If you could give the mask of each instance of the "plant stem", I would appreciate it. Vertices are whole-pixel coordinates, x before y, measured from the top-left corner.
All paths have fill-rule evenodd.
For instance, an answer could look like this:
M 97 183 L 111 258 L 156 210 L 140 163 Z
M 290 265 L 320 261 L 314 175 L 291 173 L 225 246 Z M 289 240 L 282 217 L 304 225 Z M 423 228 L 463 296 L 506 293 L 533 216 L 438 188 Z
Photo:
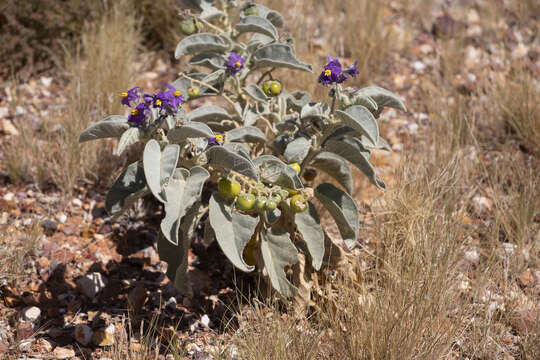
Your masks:
M 218 93 L 220 93 L 220 91 L 216 88 L 209 84 L 199 80 L 193 78 L 189 76 L 184 73 L 179 73 L 179 75 L 193 82 L 197 83 L 202 86 L 204 86 Z M 220 96 L 224 97 L 234 108 L 235 102 L 226 95 L 222 93 Z

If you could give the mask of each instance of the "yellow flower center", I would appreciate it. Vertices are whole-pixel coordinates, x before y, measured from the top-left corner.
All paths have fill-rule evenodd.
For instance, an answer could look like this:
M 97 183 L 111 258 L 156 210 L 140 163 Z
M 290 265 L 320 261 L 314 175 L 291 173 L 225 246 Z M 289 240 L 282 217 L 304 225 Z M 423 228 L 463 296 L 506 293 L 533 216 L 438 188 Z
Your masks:
M 330 69 L 326 69 L 328 70 L 325 70 L 324 74 L 326 75 L 324 76 L 331 76 L 332 72 Z
M 242 64 L 238 61 L 235 63 L 235 65 L 237 68 L 241 67 Z
M 176 97 L 182 96 L 180 95 L 183 94 L 179 91 L 178 90 L 174 91 L 173 95 Z
M 133 114 L 134 116 L 139 114 L 139 110 L 137 109 L 132 109 L 131 112 L 132 116 Z
M 161 106 L 162 105 L 162 101 L 159 99 L 158 98 L 155 102 L 156 106 Z
M 127 98 L 128 97 L 128 93 L 126 92 L 122 92 L 121 95 L 122 98 Z
M 223 140 L 223 135 L 219 134 L 215 136 L 215 139 L 220 142 L 224 141 Z

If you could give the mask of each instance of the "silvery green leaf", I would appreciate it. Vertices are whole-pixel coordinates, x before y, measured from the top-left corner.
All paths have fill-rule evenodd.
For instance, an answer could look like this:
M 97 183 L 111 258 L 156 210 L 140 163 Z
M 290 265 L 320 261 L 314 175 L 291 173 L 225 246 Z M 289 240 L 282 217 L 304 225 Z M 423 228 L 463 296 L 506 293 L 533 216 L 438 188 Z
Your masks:
M 259 119 L 260 115 L 250 109 L 244 114 L 243 119 L 243 124 L 247 126 L 249 126 L 254 125 L 257 121 Z
M 257 50 L 257 49 L 274 41 L 274 39 L 265 35 L 259 34 L 255 34 L 250 40 L 247 45 L 247 51 L 248 53 L 252 53 Z
M 206 67 L 214 71 L 225 68 L 225 60 L 223 56 L 215 53 L 203 53 L 196 55 L 189 60 L 189 65 L 193 65 L 202 66 Z
M 227 15 L 222 11 L 213 6 L 205 6 L 202 8 L 203 10 L 200 15 L 201 19 L 209 21 L 222 16 L 223 16 Z
M 378 105 L 375 101 L 374 99 L 369 96 L 365 96 L 359 95 L 361 96 L 355 96 L 351 98 L 351 105 L 361 105 L 367 108 L 370 112 L 375 113 L 378 109 Z
M 275 67 L 279 68 L 282 67 L 295 69 L 312 72 L 312 68 L 311 65 L 302 63 L 297 60 L 291 46 L 284 44 L 270 44 L 255 51 L 253 55 L 254 65 L 253 69 L 267 67 Z
M 240 34 L 250 32 L 259 33 L 271 37 L 276 40 L 278 39 L 278 33 L 276 29 L 272 23 L 268 20 L 262 17 L 254 15 L 250 15 L 248 16 L 242 17 L 235 27 L 236 31 Z
M 108 193 L 105 202 L 105 208 L 109 215 L 114 216 L 121 212 L 125 208 L 127 208 L 135 200 L 147 194 L 143 191 L 146 187 L 146 182 L 143 168 L 140 166 L 140 162 L 135 162 L 126 167 L 126 168 L 115 181 Z
M 172 115 L 168 115 L 165 120 L 165 127 L 167 130 L 171 130 L 175 128 L 177 124 L 179 119 L 181 119 L 185 117 L 185 113 L 184 109 L 180 108 L 176 114 Z
M 170 180 L 164 191 L 167 199 L 165 206 L 165 216 L 161 223 L 161 230 L 166 239 L 174 244 L 178 244 L 178 232 L 181 220 L 184 216 L 189 208 L 200 199 L 204 184 L 210 175 L 207 170 L 199 166 L 195 166 L 189 170 L 189 176 L 180 175 L 180 171 L 175 172 L 175 175 Z
M 332 153 L 328 152 L 322 152 L 317 154 L 309 165 L 317 169 L 321 170 L 325 172 L 336 180 L 349 194 L 352 193 L 353 181 L 351 171 L 349 166 L 345 160 L 341 157 Z
M 206 248 L 208 247 L 214 242 L 215 238 L 216 238 L 215 233 L 210 223 L 210 221 L 208 217 L 204 223 L 204 226 L 202 243 Z
M 171 143 L 179 144 L 185 141 L 189 138 L 195 138 L 199 137 L 204 138 L 211 138 L 215 135 L 211 128 L 205 124 L 200 122 L 193 121 L 185 124 L 170 131 L 167 136 Z
M 296 121 L 292 120 L 285 120 L 285 121 L 275 124 L 276 129 L 280 132 L 286 132 L 284 131 L 295 132 L 299 129 L 299 125 Z M 289 136 L 288 133 L 287 136 Z
M 210 223 L 213 228 L 219 245 L 229 260 L 239 269 L 246 272 L 252 271 L 255 267 L 246 264 L 243 258 L 243 252 L 245 247 L 250 240 L 257 226 L 258 219 L 233 211 L 232 207 L 217 193 L 213 193 L 210 199 L 209 208 L 209 215 Z
M 216 133 L 224 133 L 235 128 L 234 123 L 230 121 L 226 120 L 224 121 L 218 122 L 210 121 L 206 122 L 206 123 L 210 129 Z
M 268 20 L 275 26 L 279 28 L 279 27 L 283 26 L 284 22 L 284 19 L 282 15 L 278 12 L 274 10 L 268 8 L 262 5 L 256 4 L 250 4 L 250 6 L 254 6 L 257 8 L 258 12 L 256 16 L 258 16 L 264 18 Z
M 366 96 L 374 100 L 378 104 L 378 109 L 375 115 L 378 117 L 382 111 L 385 107 L 389 107 L 404 111 L 406 112 L 407 110 L 402 100 L 390 91 L 386 89 L 380 87 L 374 86 L 371 86 L 360 89 L 357 94 L 361 96 Z
M 306 138 L 301 136 L 288 143 L 286 147 L 283 155 L 287 163 L 301 163 L 308 154 L 311 147 L 311 140 L 306 139 Z
M 129 128 L 124 132 L 120 138 L 116 151 L 116 155 L 118 156 L 122 154 L 126 148 L 136 143 L 140 140 L 143 131 L 138 128 L 132 127 L 130 128 Z
M 271 225 L 277 222 L 279 219 L 281 215 L 281 210 L 277 208 L 272 211 L 266 210 L 264 213 L 264 218 L 265 222 Z
M 203 52 L 207 53 L 212 52 L 224 52 L 228 50 L 228 46 L 222 38 L 214 34 L 208 33 L 199 33 L 187 37 L 180 41 L 177 46 L 175 50 L 175 58 L 178 59 L 184 56 L 196 53 Z
M 390 145 L 386 140 L 381 137 L 379 137 L 379 141 L 376 148 L 388 151 L 392 151 L 392 147 Z
M 359 229 L 359 214 L 356 204 L 350 195 L 329 183 L 321 183 L 315 190 L 315 196 L 325 207 L 333 217 L 337 225 L 341 235 L 347 246 L 352 249 L 356 243 Z
M 165 196 L 162 189 L 161 178 L 161 151 L 159 143 L 156 140 L 152 139 L 146 144 L 143 154 L 143 160 L 144 172 L 148 186 L 152 193 L 160 202 L 165 203 Z
M 286 164 L 274 156 L 270 155 L 263 155 L 253 160 L 253 163 L 256 167 L 260 175 L 262 181 L 264 181 L 287 188 L 296 189 L 303 189 L 303 185 L 296 171 Z
M 222 146 L 233 153 L 236 153 L 251 161 L 251 157 L 249 156 L 250 152 L 250 148 L 248 146 L 241 143 L 227 143 Z
M 300 116 L 303 121 L 312 121 L 315 119 L 323 120 L 330 115 L 330 110 L 329 106 L 325 103 L 308 103 L 302 107 L 301 111 Z
M 227 132 L 225 137 L 226 141 L 231 142 L 242 142 L 255 143 L 259 142 L 262 143 L 266 143 L 267 140 L 264 133 L 257 127 L 249 126 L 238 127 Z
M 287 97 L 287 102 L 290 107 L 295 111 L 296 111 L 300 112 L 305 105 L 309 104 L 311 97 L 309 93 L 304 91 L 300 91 L 298 90 L 291 93 Z
M 209 164 L 213 166 L 233 170 L 241 174 L 256 180 L 258 180 L 257 172 L 253 163 L 244 157 L 228 150 L 224 147 L 220 146 L 212 146 L 205 151 Z
M 310 202 L 308 202 L 309 209 L 303 212 L 295 214 L 295 221 L 298 230 L 302 236 L 303 239 L 306 243 L 312 258 L 312 265 L 315 270 L 320 270 L 324 256 L 324 233 L 320 224 L 320 220 L 314 205 Z
M 273 288 L 279 292 L 282 296 L 291 297 L 295 295 L 297 290 L 288 280 L 284 269 L 286 266 L 296 264 L 298 260 L 298 251 L 291 241 L 289 234 L 283 229 L 277 226 L 274 226 L 262 231 L 261 251 L 265 269 L 270 279 Z
M 79 135 L 79 143 L 97 139 L 119 137 L 130 127 L 127 121 L 127 117 L 118 115 L 112 115 L 98 122 L 91 125 Z
M 165 203 L 165 216 L 162 220 L 160 225 L 161 231 L 165 238 L 173 244 L 178 246 L 178 238 L 179 234 L 178 232 L 180 225 L 181 218 L 185 213 L 185 209 L 183 199 L 185 189 L 186 181 L 185 179 L 181 179 L 176 176 L 171 179 L 166 187 L 164 187 L 164 193 L 167 200 Z
M 205 77 L 204 77 L 202 81 L 207 84 L 214 85 L 217 83 L 221 83 L 224 79 L 226 75 L 226 70 L 223 69 L 219 69 L 209 74 Z
M 254 84 L 251 84 L 246 87 L 243 88 L 243 90 L 247 95 L 256 100 L 262 102 L 266 102 L 270 99 L 264 92 L 260 87 Z
M 371 140 L 373 144 L 377 144 L 379 136 L 379 129 L 375 118 L 369 110 L 363 106 L 359 105 L 355 105 L 348 108 L 344 111 L 338 110 L 337 113 L 338 117 L 342 120 L 343 123 L 351 127 L 361 133 L 365 135 Z
M 221 107 L 213 105 L 206 105 L 208 106 L 203 106 L 196 109 L 190 112 L 187 117 L 187 121 L 204 122 L 211 121 L 218 122 L 227 119 L 231 119 L 232 117 L 227 111 Z
M 326 142 L 323 146 L 324 150 L 337 154 L 350 162 L 365 174 L 372 183 L 379 188 L 384 190 L 386 187 L 385 183 L 376 176 L 375 170 L 369 161 L 370 155 L 370 151 L 364 148 L 359 140 L 353 137 L 348 136 L 344 136 L 338 139 L 332 139 Z

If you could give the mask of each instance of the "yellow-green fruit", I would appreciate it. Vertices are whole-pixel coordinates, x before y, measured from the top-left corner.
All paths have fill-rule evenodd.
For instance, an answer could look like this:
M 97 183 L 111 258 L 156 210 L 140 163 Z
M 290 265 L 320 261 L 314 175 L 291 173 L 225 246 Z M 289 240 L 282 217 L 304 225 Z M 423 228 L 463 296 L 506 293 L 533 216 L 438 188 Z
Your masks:
M 241 187 L 239 183 L 225 178 L 225 179 L 220 180 L 218 183 L 218 190 L 221 195 L 225 198 L 228 199 L 232 199 L 236 197 L 240 192 L 241 191 Z
M 294 189 L 289 188 L 285 188 L 283 189 L 287 191 L 289 196 L 295 195 L 299 194 L 299 191 Z
M 268 81 L 263 84 L 263 91 L 267 96 L 271 96 L 270 91 L 270 81 Z
M 181 29 L 182 32 L 186 35 L 190 35 L 194 34 L 197 30 L 195 22 L 193 19 L 185 19 L 187 20 L 183 20 L 180 25 Z
M 241 194 L 237 197 L 236 202 L 236 207 L 240 210 L 244 211 L 248 211 L 253 209 L 255 204 L 255 196 L 252 194 Z
M 274 200 L 276 199 L 269 199 L 266 203 L 265 209 L 269 211 L 272 211 L 276 209 L 278 204 L 279 203 Z
M 305 199 L 302 195 L 295 195 L 291 197 L 290 202 L 290 206 L 293 211 L 299 213 L 297 212 L 302 212 L 306 210 L 308 206 Z
M 271 94 L 271 96 L 277 96 L 281 94 L 282 90 L 282 86 L 279 82 L 275 81 L 273 81 L 270 85 L 269 90 Z
M 298 173 L 300 173 L 301 169 L 300 165 L 297 163 L 293 163 L 289 165 L 292 169 L 293 169 Z
M 250 6 L 245 9 L 244 13 L 246 16 L 253 15 L 258 15 L 259 11 L 257 7 L 255 6 Z
M 190 87 L 188 90 L 188 94 L 190 98 L 193 98 L 198 96 L 199 94 L 199 88 L 197 87 Z
M 196 20 L 195 22 L 195 26 L 198 32 L 201 32 L 203 29 L 203 24 L 200 22 Z
M 282 189 L 281 191 L 280 189 L 279 196 L 280 196 L 282 200 L 284 200 L 289 197 L 289 193 L 286 189 Z
M 260 211 L 264 209 L 268 200 L 268 198 L 263 196 L 257 198 L 255 204 L 255 208 Z

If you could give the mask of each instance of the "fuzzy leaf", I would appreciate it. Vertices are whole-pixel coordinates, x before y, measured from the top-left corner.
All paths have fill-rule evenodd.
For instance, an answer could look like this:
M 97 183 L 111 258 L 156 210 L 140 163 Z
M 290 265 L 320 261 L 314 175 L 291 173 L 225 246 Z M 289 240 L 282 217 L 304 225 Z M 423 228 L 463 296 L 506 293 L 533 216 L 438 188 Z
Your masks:
M 287 163 L 302 163 L 302 162 L 309 152 L 311 145 L 311 141 L 303 137 L 299 137 L 288 143 L 283 155 Z
M 337 225 L 343 239 L 348 247 L 352 249 L 356 243 L 359 229 L 359 215 L 357 206 L 351 196 L 329 183 L 321 183 L 315 190 L 315 196 L 325 207 L 333 217 Z
M 177 46 L 175 50 L 175 58 L 178 59 L 184 56 L 196 53 L 203 52 L 207 53 L 212 52 L 224 52 L 228 50 L 228 44 L 225 43 L 222 38 L 214 34 L 208 33 L 202 33 L 189 36 L 180 41 Z
M 385 183 L 376 176 L 376 173 L 374 168 L 369 161 L 370 155 L 370 151 L 364 148 L 359 140 L 353 137 L 348 136 L 344 136 L 338 139 L 329 139 L 324 145 L 324 150 L 331 152 L 340 156 L 350 162 L 365 174 L 371 182 L 373 184 L 379 188 L 384 190 L 386 187 Z
M 317 169 L 321 170 L 325 172 L 337 181 L 349 194 L 352 193 L 353 181 L 351 171 L 349 166 L 345 160 L 341 157 L 330 152 L 321 152 L 315 156 L 313 160 L 309 165 Z
M 283 44 L 270 44 L 259 49 L 253 54 L 254 66 L 253 68 L 274 67 L 282 67 L 295 69 L 312 72 L 312 68 L 311 65 L 299 62 L 296 58 L 293 50 L 289 45 Z
M 189 101 L 194 99 L 187 96 L 189 88 L 192 86 L 191 80 L 187 79 L 184 77 L 180 77 L 171 84 L 174 88 L 182 93 L 185 101 Z M 197 84 L 194 84 L 199 87 L 199 93 L 198 98 L 205 96 L 209 96 L 216 95 L 215 91 L 208 88 L 208 87 Z M 202 81 L 210 74 L 202 73 L 189 73 L 188 75 L 192 78 Z M 213 83 L 209 85 L 214 85 Z
M 209 74 L 202 79 L 202 82 L 212 85 L 217 83 L 221 83 L 224 78 L 227 72 L 223 69 L 219 69 Z
M 171 144 L 166 146 L 161 154 L 160 167 L 160 182 L 162 185 L 166 185 L 173 174 L 178 163 L 180 150 L 179 146 L 175 144 Z
M 311 98 L 310 94 L 308 92 L 302 91 L 297 90 L 287 96 L 287 101 L 288 105 L 296 111 L 300 112 L 302 108 L 310 102 Z
M 260 175 L 261 180 L 284 187 L 294 189 L 303 189 L 303 185 L 296 171 L 286 164 L 277 158 L 271 155 L 263 155 L 253 160 L 253 163 L 256 167 Z
M 375 118 L 369 110 L 363 106 L 359 105 L 355 105 L 348 108 L 344 111 L 338 110 L 337 114 L 344 124 L 349 126 L 359 132 L 367 136 L 374 144 L 378 144 L 379 133 L 379 129 Z
M 165 196 L 162 189 L 161 178 L 161 151 L 159 143 L 156 140 L 152 139 L 146 144 L 143 154 L 143 160 L 144 172 L 148 186 L 152 193 L 160 202 L 165 203 Z
M 256 180 L 258 180 L 258 177 L 256 169 L 253 163 L 249 159 L 230 151 L 221 146 L 213 146 L 205 151 L 209 164 L 213 166 L 233 170 L 241 174 Z
M 223 145 L 224 148 L 245 158 L 250 161 L 251 161 L 250 152 L 250 147 L 241 143 L 227 143 Z
M 306 243 L 312 258 L 312 265 L 315 270 L 319 270 L 321 266 L 324 256 L 324 233 L 320 224 L 320 220 L 314 205 L 310 202 L 308 202 L 308 210 L 300 213 L 296 213 L 295 217 L 295 221 L 298 230 L 302 236 L 303 239 Z
M 256 16 L 258 16 L 268 20 L 275 26 L 279 28 L 280 27 L 282 27 L 284 23 L 284 19 L 282 15 L 278 12 L 274 10 L 268 8 L 262 5 L 256 4 L 251 5 L 257 8 L 258 12 Z
M 266 102 L 270 99 L 264 92 L 260 87 L 254 84 L 251 84 L 246 87 L 243 88 L 243 90 L 247 95 L 256 100 L 262 102 Z
M 243 17 L 235 27 L 236 31 L 240 34 L 250 32 L 259 33 L 271 37 L 276 40 L 278 39 L 278 33 L 276 29 L 270 21 L 266 19 L 259 16 L 253 15 Z
M 232 117 L 227 111 L 221 107 L 213 105 L 209 105 L 207 106 L 203 106 L 196 109 L 192 111 L 188 114 L 187 120 L 191 122 L 193 121 L 197 122 L 218 121 L 227 119 L 231 119 Z
M 380 114 L 385 107 L 389 107 L 404 111 L 406 112 L 407 110 L 402 100 L 390 91 L 386 89 L 380 87 L 374 86 L 370 86 L 360 89 L 358 92 L 359 95 L 366 96 L 372 99 L 377 103 L 378 107 L 377 113 Z
M 243 271 L 248 272 L 252 271 L 255 267 L 246 264 L 243 258 L 243 252 L 245 247 L 250 240 L 254 232 L 258 222 L 256 218 L 233 211 L 232 207 L 218 193 L 214 193 L 210 198 L 209 209 L 209 215 L 210 223 L 215 233 L 219 245 L 229 260 L 238 268 Z
M 289 234 L 284 229 L 274 226 L 270 228 L 262 231 L 261 251 L 265 269 L 269 276 L 272 285 L 282 296 L 291 297 L 295 295 L 297 290 L 287 279 L 284 268 L 289 265 L 295 265 L 298 261 L 298 251 L 291 241 Z
M 132 204 L 134 200 L 139 198 L 147 194 L 142 192 L 146 186 L 146 182 L 143 168 L 139 166 L 141 162 L 135 162 L 126 167 L 126 168 L 115 181 L 108 193 L 105 202 L 105 208 L 109 215 L 114 216 L 119 213 Z M 136 197 L 135 194 L 139 194 Z
M 301 111 L 300 116 L 303 121 L 312 121 L 315 119 L 319 120 L 323 120 L 329 116 L 330 110 L 329 106 L 325 103 L 308 103 L 302 107 Z
M 188 123 L 184 125 L 173 129 L 166 135 L 171 143 L 179 144 L 185 141 L 189 138 L 195 138 L 199 137 L 204 138 L 208 138 L 216 136 L 210 127 L 203 123 L 193 121 Z
M 246 126 L 237 128 L 231 130 L 226 133 L 226 141 L 231 142 L 242 142 L 255 143 L 259 142 L 262 143 L 266 143 L 267 140 L 264 133 L 258 128 L 250 126 Z
M 189 60 L 189 65 L 193 65 L 202 66 L 206 67 L 214 71 L 225 68 L 225 60 L 223 56 L 215 53 L 203 53 L 196 55 Z
M 130 126 L 127 121 L 127 117 L 118 115 L 112 115 L 98 122 L 91 125 L 79 135 L 79 143 L 98 139 L 120 137 Z
M 139 128 L 131 127 L 124 132 L 120 138 L 117 147 L 115 154 L 119 156 L 123 153 L 125 149 L 132 145 L 136 143 L 140 140 L 142 133 L 142 132 Z

